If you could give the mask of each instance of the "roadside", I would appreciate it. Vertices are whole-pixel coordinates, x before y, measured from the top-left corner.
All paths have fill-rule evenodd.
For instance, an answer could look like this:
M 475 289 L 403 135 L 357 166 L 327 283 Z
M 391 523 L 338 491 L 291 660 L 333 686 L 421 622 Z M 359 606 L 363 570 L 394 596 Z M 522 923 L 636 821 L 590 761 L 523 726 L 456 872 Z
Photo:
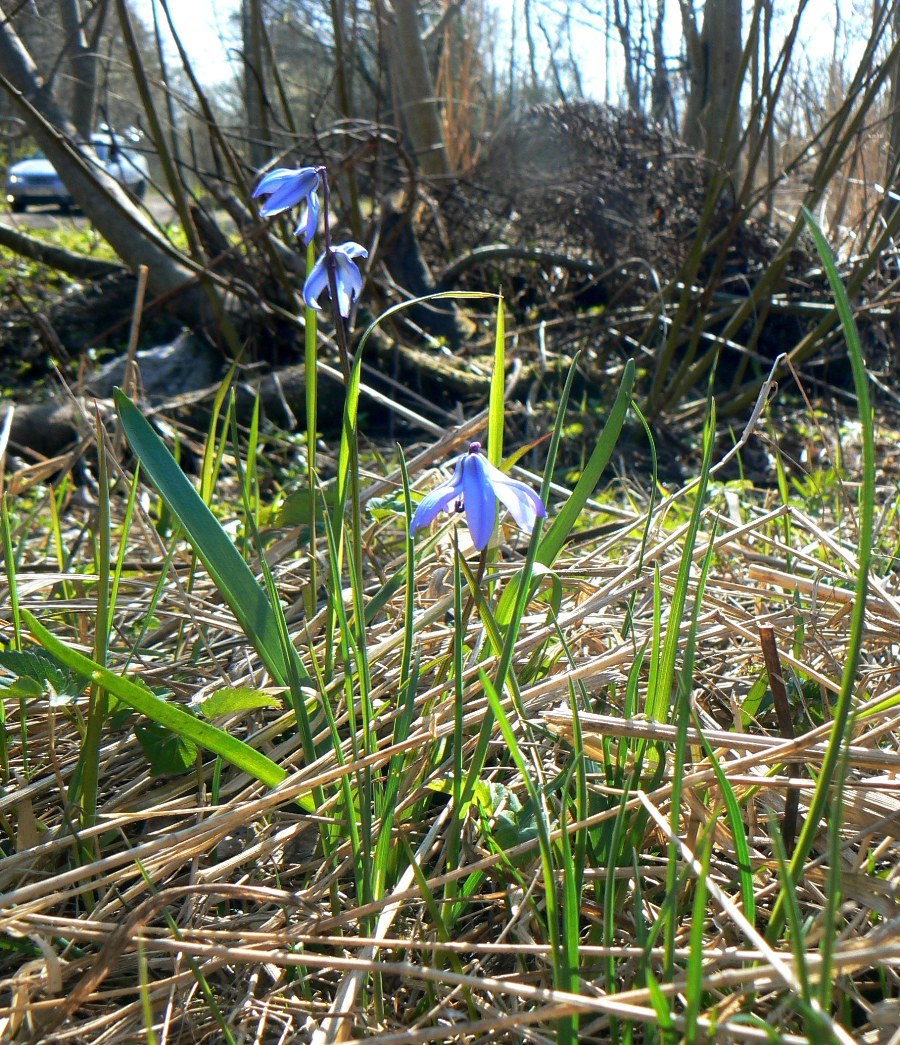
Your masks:
M 88 228 L 90 223 L 87 218 L 76 209 L 64 214 L 56 204 L 35 205 L 22 213 L 12 214 L 8 208 L 2 214 L 1 220 L 23 231 L 31 229 L 57 229 L 69 227 Z M 167 224 L 176 219 L 176 212 L 169 202 L 152 189 L 148 189 L 143 205 L 148 210 L 155 221 L 163 225 Z

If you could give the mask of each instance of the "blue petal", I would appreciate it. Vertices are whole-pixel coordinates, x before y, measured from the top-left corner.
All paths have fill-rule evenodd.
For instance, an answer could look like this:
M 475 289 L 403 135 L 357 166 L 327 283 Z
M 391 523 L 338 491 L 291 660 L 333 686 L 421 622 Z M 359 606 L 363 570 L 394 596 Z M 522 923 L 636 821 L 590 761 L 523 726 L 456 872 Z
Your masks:
M 459 490 L 455 482 L 451 480 L 436 488 L 424 497 L 417 507 L 412 519 L 410 527 L 410 533 L 414 533 L 418 529 L 430 525 L 440 512 L 447 509 L 459 496 Z
M 529 533 L 533 530 L 537 517 L 545 518 L 547 514 L 546 508 L 540 496 L 526 484 L 508 476 L 485 459 L 481 459 L 486 477 L 496 496 L 510 512 L 517 525 L 523 530 Z
M 334 248 L 336 253 L 340 253 L 345 255 L 349 258 L 359 257 L 368 258 L 368 250 L 354 241 L 348 241 Z
M 357 267 L 345 254 L 335 251 L 335 258 L 337 265 L 336 281 L 338 296 L 338 308 L 341 315 L 346 319 L 349 315 L 352 303 L 362 290 L 363 282 L 362 276 Z
M 270 216 L 291 208 L 304 199 L 310 200 L 317 191 L 319 184 L 319 176 L 315 168 L 308 167 L 295 170 L 281 168 L 264 177 L 253 193 L 254 197 L 269 194 L 269 199 L 264 202 L 260 208 L 260 215 L 264 217 Z
M 485 459 L 478 453 L 469 453 L 461 460 L 462 474 L 461 485 L 468 526 L 475 546 L 478 550 L 482 550 L 487 546 L 494 529 L 497 515 L 496 496 L 484 467 Z
M 325 253 L 323 253 L 316 262 L 304 285 L 303 292 L 304 301 L 307 307 L 317 310 L 322 309 L 318 301 L 322 293 L 328 287 L 328 277 Z
M 266 201 L 260 207 L 260 216 L 265 217 L 272 216 L 292 208 L 302 201 L 306 195 L 294 182 L 286 182 L 273 190 Z
M 316 233 L 320 211 L 320 206 L 318 197 L 314 192 L 307 197 L 307 206 L 304 220 L 298 224 L 295 230 L 295 235 L 302 236 L 304 244 L 307 246 L 314 237 Z
M 335 278 L 338 300 L 338 311 L 344 318 L 348 317 L 354 300 L 361 292 L 363 285 L 363 278 L 356 265 L 350 258 L 360 256 L 368 256 L 367 251 L 358 244 L 351 242 L 332 248 L 332 253 L 336 267 Z M 331 290 L 329 283 L 326 251 L 322 253 L 316 262 L 305 284 L 303 293 L 306 304 L 311 308 L 320 309 L 318 300 L 323 290 L 328 289 L 330 298 Z
M 262 178 L 252 194 L 253 198 L 266 194 L 272 193 L 277 188 L 284 182 L 289 180 L 293 180 L 297 172 L 295 169 L 285 168 L 278 168 L 269 172 Z

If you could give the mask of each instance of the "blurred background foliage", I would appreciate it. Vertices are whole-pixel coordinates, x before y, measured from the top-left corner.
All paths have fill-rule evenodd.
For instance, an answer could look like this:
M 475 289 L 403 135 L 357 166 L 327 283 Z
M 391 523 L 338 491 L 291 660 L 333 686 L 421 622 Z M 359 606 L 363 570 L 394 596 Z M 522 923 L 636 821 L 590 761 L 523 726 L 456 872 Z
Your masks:
M 333 183 L 332 209 L 339 236 L 363 241 L 371 250 L 366 318 L 398 300 L 436 290 L 503 288 L 520 323 L 519 355 L 532 375 L 578 352 L 593 388 L 608 385 L 628 355 L 638 360 L 638 394 L 650 418 L 688 414 L 715 367 L 725 413 L 746 410 L 778 356 L 812 367 L 817 380 L 847 385 L 827 287 L 798 217 L 801 203 L 814 212 L 838 254 L 852 300 L 862 303 L 873 372 L 888 387 L 894 371 L 898 162 L 900 158 L 900 15 L 895 5 L 814 2 L 649 0 L 554 4 L 536 0 L 245 0 L 217 7 L 216 28 L 181 39 L 184 15 L 162 0 L 0 0 L 0 141 L 9 162 L 37 143 L 47 152 L 89 221 L 130 271 L 148 265 L 151 295 L 225 355 L 276 367 L 303 357 L 297 293 L 304 265 L 286 222 L 265 230 L 248 195 L 264 166 L 326 163 Z M 462 396 L 482 350 L 483 318 L 459 305 L 453 310 L 415 309 L 385 330 L 397 379 L 409 368 L 422 391 L 433 394 L 416 350 L 452 349 L 453 359 L 427 363 L 450 400 Z M 83 140 L 98 124 L 137 131 L 152 163 L 155 193 L 141 210 L 83 158 Z M 212 51 L 231 75 L 209 74 Z

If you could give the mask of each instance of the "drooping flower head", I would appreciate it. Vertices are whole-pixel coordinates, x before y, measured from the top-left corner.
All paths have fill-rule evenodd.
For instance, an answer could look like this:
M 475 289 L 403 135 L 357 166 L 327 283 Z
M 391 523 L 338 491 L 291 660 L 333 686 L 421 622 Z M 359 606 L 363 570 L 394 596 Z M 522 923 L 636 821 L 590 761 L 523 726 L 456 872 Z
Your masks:
M 347 318 L 354 300 L 359 296 L 363 286 L 362 275 L 353 259 L 358 257 L 365 258 L 369 256 L 367 250 L 356 242 L 349 241 L 330 249 L 335 263 L 335 277 L 338 299 L 338 311 L 342 317 Z M 326 289 L 331 293 L 329 285 L 327 251 L 321 254 L 307 278 L 303 291 L 304 300 L 307 306 L 316 310 L 321 309 L 318 299 Z
M 299 169 L 279 168 L 271 171 L 263 177 L 252 194 L 254 198 L 265 196 L 269 197 L 260 207 L 260 216 L 265 217 L 275 215 L 292 208 L 305 200 L 306 208 L 303 220 L 299 222 L 295 230 L 295 235 L 302 236 L 305 244 L 309 243 L 317 229 L 320 207 L 317 193 L 320 185 L 320 175 L 318 169 L 311 167 L 304 167 Z
M 467 524 L 476 548 L 480 551 L 487 546 L 496 524 L 498 499 L 509 511 L 516 523 L 523 531 L 531 533 L 538 517 L 543 518 L 547 516 L 546 508 L 540 496 L 524 483 L 508 476 L 490 463 L 483 454 L 481 443 L 473 442 L 466 453 L 458 457 L 453 478 L 427 494 L 419 504 L 411 520 L 411 533 L 430 524 L 441 511 L 453 508 L 458 512 L 465 511 Z

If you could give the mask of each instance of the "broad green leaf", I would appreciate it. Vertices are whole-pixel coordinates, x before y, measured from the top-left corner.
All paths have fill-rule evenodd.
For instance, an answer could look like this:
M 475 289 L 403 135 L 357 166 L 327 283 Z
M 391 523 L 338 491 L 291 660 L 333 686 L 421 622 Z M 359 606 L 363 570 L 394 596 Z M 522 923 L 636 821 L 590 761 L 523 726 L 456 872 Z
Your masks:
M 280 708 L 283 702 L 274 695 L 249 687 L 225 687 L 215 692 L 195 706 L 204 718 L 210 720 L 220 716 L 233 714 L 237 712 L 265 708 Z
M 177 705 L 159 698 L 144 686 L 128 678 L 120 676 L 99 665 L 53 636 L 30 612 L 22 610 L 23 621 L 36 640 L 55 658 L 71 670 L 98 684 L 129 707 L 213 753 L 270 787 L 275 787 L 287 777 L 287 772 L 264 755 L 220 729 L 196 718 Z
M 751 725 L 759 713 L 760 709 L 767 697 L 770 701 L 767 673 L 763 670 L 750 688 L 740 708 L 742 725 L 745 729 Z
M 376 521 L 383 521 L 390 518 L 395 519 L 405 514 L 405 497 L 401 489 L 379 497 L 370 498 L 366 503 L 365 508 L 370 517 Z
M 538 837 L 539 831 L 534 807 L 530 800 L 523 805 L 518 801 L 514 807 L 511 803 L 505 807 L 494 817 L 493 838 L 500 850 L 507 851 L 523 843 L 532 841 Z M 514 862 L 514 866 L 521 866 L 534 860 L 530 852 L 524 859 Z
M 276 617 L 265 593 L 233 543 L 141 412 L 120 390 L 116 388 L 114 395 L 119 417 L 130 446 L 150 479 L 173 514 L 251 643 L 278 684 L 287 685 L 292 675 L 285 657 L 292 657 L 296 671 L 302 681 L 310 679 L 293 650 L 285 651 L 281 643 Z

